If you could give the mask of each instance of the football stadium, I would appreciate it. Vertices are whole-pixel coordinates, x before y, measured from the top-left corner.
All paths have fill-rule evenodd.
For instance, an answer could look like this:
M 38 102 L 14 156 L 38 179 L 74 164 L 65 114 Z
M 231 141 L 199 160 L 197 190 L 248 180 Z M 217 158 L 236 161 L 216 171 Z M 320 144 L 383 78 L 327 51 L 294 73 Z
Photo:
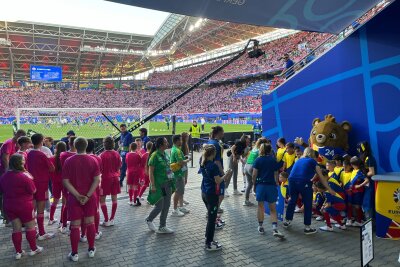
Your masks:
M 5 0 L 0 11 L 0 213 L 0 266 L 67 266 L 76 262 L 85 266 L 397 266 L 400 262 L 398 241 L 400 237 L 400 26 L 397 18 L 400 13 L 400 2 L 395 0 L 340 1 L 304 0 L 293 1 L 217 0 L 91 0 L 49 1 Z

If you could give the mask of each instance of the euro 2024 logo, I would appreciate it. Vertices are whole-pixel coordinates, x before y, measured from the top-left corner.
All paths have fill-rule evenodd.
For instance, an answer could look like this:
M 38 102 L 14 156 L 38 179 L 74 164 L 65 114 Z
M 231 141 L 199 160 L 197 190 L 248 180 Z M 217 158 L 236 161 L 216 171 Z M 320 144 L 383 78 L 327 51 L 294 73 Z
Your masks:
M 394 191 L 393 196 L 393 198 L 396 204 L 400 204 L 400 188 L 398 188 L 398 189 Z

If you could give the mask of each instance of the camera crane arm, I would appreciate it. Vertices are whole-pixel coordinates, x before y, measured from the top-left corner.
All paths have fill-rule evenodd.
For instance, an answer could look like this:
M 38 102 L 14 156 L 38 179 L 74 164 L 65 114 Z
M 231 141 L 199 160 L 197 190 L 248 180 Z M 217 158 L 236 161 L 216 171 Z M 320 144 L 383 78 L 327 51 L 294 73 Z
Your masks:
M 133 126 L 127 131 L 131 133 L 136 130 L 160 113 L 171 106 L 183 97 L 205 82 L 207 80 L 212 77 L 219 72 L 238 59 L 247 52 L 250 44 L 253 43 L 253 47 L 258 47 L 258 40 L 250 39 L 247 43 L 243 50 L 231 58 L 226 62 L 212 71 L 203 76 L 200 80 L 185 90 L 180 94 L 178 96 L 174 97 L 142 120 Z M 114 136 L 115 143 L 119 141 L 121 136 L 119 133 Z

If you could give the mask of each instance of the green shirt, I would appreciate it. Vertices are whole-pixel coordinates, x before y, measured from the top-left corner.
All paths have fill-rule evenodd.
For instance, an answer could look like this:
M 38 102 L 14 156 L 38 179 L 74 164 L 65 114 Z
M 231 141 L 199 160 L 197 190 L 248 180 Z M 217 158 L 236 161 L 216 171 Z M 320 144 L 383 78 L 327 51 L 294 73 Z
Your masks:
M 170 163 L 174 163 L 182 161 L 186 160 L 185 159 L 184 155 L 180 148 L 174 145 L 171 150 L 171 154 Z M 184 176 L 184 170 L 183 172 L 181 167 L 180 169 L 173 173 L 175 178 L 180 178 Z
M 154 178 L 155 186 L 158 187 L 160 186 L 167 181 L 168 181 L 167 168 L 169 168 L 169 159 L 168 155 L 164 152 L 157 150 L 151 154 L 148 164 L 148 166 L 153 166 L 154 168 Z
M 247 159 L 247 162 L 245 163 L 252 165 L 259 155 L 259 149 L 255 148 L 253 148 L 250 153 Z

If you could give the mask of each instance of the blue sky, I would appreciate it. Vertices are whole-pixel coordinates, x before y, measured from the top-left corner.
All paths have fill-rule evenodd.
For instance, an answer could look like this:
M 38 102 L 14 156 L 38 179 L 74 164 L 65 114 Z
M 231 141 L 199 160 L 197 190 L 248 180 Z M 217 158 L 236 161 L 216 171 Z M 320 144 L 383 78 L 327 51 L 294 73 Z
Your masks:
M 125 32 L 139 34 L 154 35 L 169 13 L 135 7 L 99 0 L 4 0 L 1 4 L 0 20 L 13 21 L 27 21 L 56 24 L 113 31 Z

